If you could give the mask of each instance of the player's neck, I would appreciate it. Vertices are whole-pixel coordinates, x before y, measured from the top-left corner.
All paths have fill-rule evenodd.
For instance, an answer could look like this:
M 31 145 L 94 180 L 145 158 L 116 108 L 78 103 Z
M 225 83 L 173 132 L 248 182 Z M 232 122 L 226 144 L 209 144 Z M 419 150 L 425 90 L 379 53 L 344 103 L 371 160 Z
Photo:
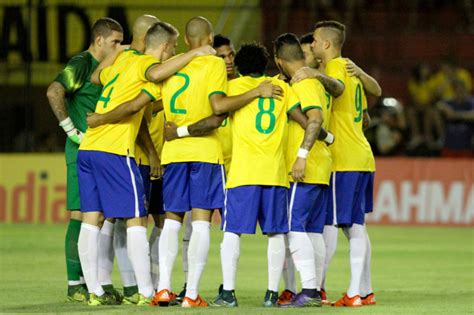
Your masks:
M 189 50 L 190 50 L 202 47 L 210 44 L 207 38 L 205 38 L 199 41 L 189 40 Z
M 143 40 L 132 40 L 132 44 L 131 42 L 129 49 L 132 49 L 137 51 L 141 53 L 144 53 L 145 49 L 145 45 Z
M 330 49 L 327 53 L 325 57 L 322 61 L 324 66 L 331 60 L 341 57 L 341 50 L 337 49 L 339 50 L 334 49 Z
M 87 51 L 92 55 L 94 59 L 98 61 L 100 63 L 105 57 L 96 46 L 91 44 L 88 49 Z
M 306 66 L 307 66 L 304 60 L 296 60 L 298 61 L 287 62 L 285 68 L 286 71 L 290 77 L 293 77 L 296 72 L 300 69 Z

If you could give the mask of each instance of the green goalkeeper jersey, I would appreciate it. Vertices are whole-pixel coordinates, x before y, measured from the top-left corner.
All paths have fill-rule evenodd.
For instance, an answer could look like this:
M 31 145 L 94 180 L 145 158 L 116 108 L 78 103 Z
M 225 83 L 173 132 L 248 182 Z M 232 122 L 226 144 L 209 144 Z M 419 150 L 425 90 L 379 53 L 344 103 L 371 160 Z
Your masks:
M 66 104 L 69 116 L 77 129 L 84 133 L 87 128 L 87 120 L 86 122 L 87 113 L 95 111 L 96 104 L 100 96 L 102 88 L 92 83 L 90 80 L 92 74 L 97 67 L 99 63 L 89 51 L 84 51 L 71 58 L 65 67 L 54 80 L 63 85 L 66 93 Z M 67 138 L 65 147 L 66 161 L 67 164 L 76 162 L 79 145 Z

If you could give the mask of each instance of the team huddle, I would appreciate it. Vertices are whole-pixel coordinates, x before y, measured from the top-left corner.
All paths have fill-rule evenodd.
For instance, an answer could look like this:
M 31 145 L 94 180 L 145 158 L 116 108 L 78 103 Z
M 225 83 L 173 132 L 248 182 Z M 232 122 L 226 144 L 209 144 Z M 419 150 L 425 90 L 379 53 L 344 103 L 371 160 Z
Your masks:
M 131 304 L 159 306 L 180 305 L 184 307 L 237 307 L 236 286 L 241 234 L 256 234 L 257 223 L 268 238 L 268 284 L 263 303 L 265 307 L 363 306 L 376 304 L 370 277 L 370 242 L 365 225 L 365 214 L 371 212 L 375 161 L 363 131 L 369 122 L 366 94 L 381 95 L 380 85 L 350 60 L 340 56 L 346 35 L 344 25 L 334 21 L 317 22 L 313 33 L 300 37 L 288 32 L 279 36 L 273 42 L 274 61 L 280 72 L 275 78 L 264 75 L 271 57 L 265 47 L 257 43 L 243 44 L 236 53 L 229 38 L 214 34 L 212 24 L 204 17 L 195 17 L 186 22 L 184 39 L 189 51 L 175 56 L 179 33 L 175 27 L 148 14 L 136 19 L 133 28 L 133 39 L 129 47 L 122 47 L 123 31 L 119 23 L 109 18 L 98 19 L 92 29 L 92 43 L 88 50 L 73 57 L 47 90 L 50 105 L 68 136 L 66 144 L 67 180 L 67 204 L 71 217 L 66 237 L 66 257 L 68 276 L 68 299 L 93 305 Z M 217 297 L 208 303 L 199 294 L 199 285 L 209 252 L 211 219 L 214 211 L 220 212 L 223 236 L 220 251 L 223 278 Z M 338 228 L 342 229 L 350 244 L 351 281 L 347 292 L 335 302 L 329 302 L 325 289 L 325 276 L 336 249 Z M 186 226 L 182 247 L 186 282 L 180 294 L 173 293 L 171 286 L 172 273 L 179 248 L 179 234 L 182 224 Z M 117 260 L 124 289 L 122 294 L 113 287 L 111 278 L 114 256 Z M 302 291 L 297 294 L 294 269 L 300 273 Z M 147 238 L 148 217 L 153 217 L 154 225 L 151 236 Z M 279 296 L 278 289 L 283 276 L 285 289 Z

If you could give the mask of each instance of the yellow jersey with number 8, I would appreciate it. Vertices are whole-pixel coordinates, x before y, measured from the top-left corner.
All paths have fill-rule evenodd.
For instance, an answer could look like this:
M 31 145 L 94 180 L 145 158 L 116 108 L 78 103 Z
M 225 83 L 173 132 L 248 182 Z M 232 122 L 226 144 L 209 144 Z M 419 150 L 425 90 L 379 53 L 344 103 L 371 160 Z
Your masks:
M 213 94 L 227 94 L 227 76 L 225 64 L 222 58 L 214 56 L 202 56 L 194 59 L 172 77 L 164 81 L 162 88 L 164 113 L 166 121 L 174 122 L 178 126 L 188 126 L 197 122 L 202 119 L 213 115 L 213 111 L 209 99 Z M 185 137 L 170 141 L 165 141 L 162 154 L 162 164 L 167 164 L 181 162 L 202 162 L 218 164 L 223 164 L 222 149 L 215 129 L 208 135 L 197 137 Z
M 335 135 L 335 142 L 330 146 L 333 162 L 333 171 L 366 171 L 371 172 L 375 171 L 375 160 L 370 146 L 363 132 L 363 113 L 367 106 L 367 100 L 365 94 L 363 85 L 359 78 L 349 75 L 346 69 L 346 58 L 339 57 L 329 61 L 326 66 L 326 74 L 342 82 L 345 86 L 343 94 L 333 100 L 332 110 L 332 114 L 330 122 L 330 131 Z

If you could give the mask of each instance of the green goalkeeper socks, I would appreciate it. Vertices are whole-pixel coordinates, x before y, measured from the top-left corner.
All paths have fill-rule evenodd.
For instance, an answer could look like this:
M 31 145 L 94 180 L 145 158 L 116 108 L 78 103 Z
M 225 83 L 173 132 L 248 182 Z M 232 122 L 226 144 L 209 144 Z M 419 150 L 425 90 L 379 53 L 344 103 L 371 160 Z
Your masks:
M 78 282 L 83 275 L 78 252 L 78 244 L 77 246 L 81 225 L 81 221 L 73 219 L 70 219 L 66 235 L 65 242 L 65 247 L 66 261 L 67 269 L 68 281 L 73 282 Z

